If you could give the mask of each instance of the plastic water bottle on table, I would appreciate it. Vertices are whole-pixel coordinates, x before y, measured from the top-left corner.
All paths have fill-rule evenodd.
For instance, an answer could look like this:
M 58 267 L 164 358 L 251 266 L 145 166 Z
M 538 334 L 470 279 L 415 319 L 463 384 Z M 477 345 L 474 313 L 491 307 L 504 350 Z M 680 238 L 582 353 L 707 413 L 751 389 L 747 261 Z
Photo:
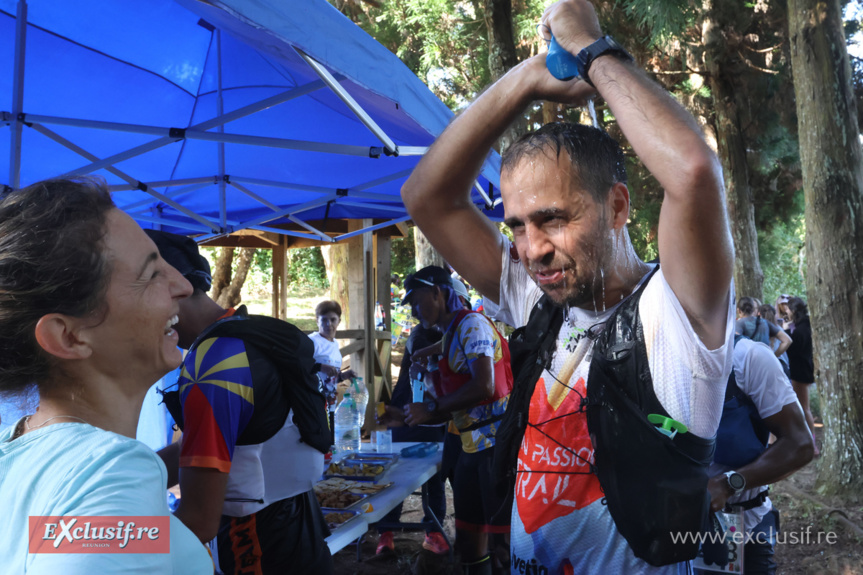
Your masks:
M 359 452 L 360 448 L 360 415 L 354 399 L 350 393 L 345 393 L 343 399 L 337 406 L 334 417 L 335 437 L 335 450 L 336 458 L 340 459 L 346 455 L 353 452 Z

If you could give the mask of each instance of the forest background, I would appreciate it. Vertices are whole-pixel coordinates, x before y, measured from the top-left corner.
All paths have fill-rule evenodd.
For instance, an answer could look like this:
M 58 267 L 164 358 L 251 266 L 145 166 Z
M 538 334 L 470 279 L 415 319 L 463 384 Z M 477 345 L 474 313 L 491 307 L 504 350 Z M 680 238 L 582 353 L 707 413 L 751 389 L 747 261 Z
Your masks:
M 772 304 L 780 293 L 798 295 L 809 301 L 813 322 L 820 397 L 824 405 L 828 449 L 819 471 L 820 491 L 858 499 L 863 491 L 863 271 L 863 163 L 857 110 L 863 100 L 863 61 L 854 56 L 859 45 L 863 8 L 858 0 L 594 0 L 604 30 L 625 46 L 642 68 L 693 113 L 724 165 L 729 218 L 736 251 L 735 283 L 738 296 L 749 295 Z M 482 90 L 517 63 L 547 49 L 536 28 L 548 0 L 329 0 L 334 6 L 398 56 L 457 114 Z M 635 249 L 645 261 L 657 256 L 656 232 L 663 190 L 632 152 L 609 109 L 598 98 L 596 106 L 599 125 L 622 143 L 626 154 L 633 209 L 629 229 Z M 214 263 L 217 294 L 223 304 L 268 299 L 271 270 L 270 251 L 224 249 L 209 254 Z M 288 314 L 304 329 L 313 329 L 313 301 L 327 297 L 335 266 L 328 265 L 332 254 L 312 248 L 288 251 L 289 290 L 305 300 Z M 501 151 L 518 136 L 554 120 L 589 122 L 585 109 L 536 102 L 498 143 Z M 402 276 L 431 261 L 421 235 L 412 229 L 410 238 L 392 241 L 392 270 Z
M 606 31 L 618 38 L 645 68 L 698 118 L 712 144 L 717 146 L 717 122 L 723 121 L 714 104 L 714 86 L 728 81 L 739 119 L 735 124 L 744 143 L 757 261 L 764 279 L 739 282 L 738 286 L 752 284 L 756 289 L 737 289 L 771 303 L 781 294 L 805 294 L 804 280 L 806 264 L 804 200 L 787 30 L 785 2 L 726 0 L 712 18 L 723 31 L 713 47 L 704 36 L 705 15 L 686 0 L 646 1 L 620 0 L 596 3 Z M 335 6 L 403 60 L 455 113 L 463 109 L 479 92 L 513 64 L 546 49 L 535 28 L 548 2 L 544 0 L 512 0 L 507 16 L 511 20 L 513 60 L 490 29 L 503 2 L 491 0 L 329 0 Z M 615 124 L 614 116 L 599 102 L 598 122 L 625 145 L 633 197 L 630 233 L 637 252 L 647 261 L 657 256 L 656 232 L 663 190 L 633 154 Z M 321 292 L 329 287 L 326 263 L 320 248 L 290 250 L 288 268 L 291 289 L 299 295 Z M 845 34 L 849 41 L 855 95 L 863 101 L 863 60 L 854 56 L 859 47 L 863 6 L 855 0 L 844 4 Z M 266 300 L 271 278 L 271 251 L 258 249 L 252 256 L 244 290 L 246 300 Z M 521 134 L 554 119 L 588 122 L 584 110 L 536 104 L 513 131 Z M 413 232 L 409 238 L 394 240 L 392 270 L 403 277 L 416 269 Z M 707 58 L 727 60 L 717 79 L 703 62 Z M 232 278 L 245 259 L 234 257 Z M 213 249 L 209 257 L 214 264 L 220 255 Z M 741 262 L 741 266 L 754 270 L 752 262 Z

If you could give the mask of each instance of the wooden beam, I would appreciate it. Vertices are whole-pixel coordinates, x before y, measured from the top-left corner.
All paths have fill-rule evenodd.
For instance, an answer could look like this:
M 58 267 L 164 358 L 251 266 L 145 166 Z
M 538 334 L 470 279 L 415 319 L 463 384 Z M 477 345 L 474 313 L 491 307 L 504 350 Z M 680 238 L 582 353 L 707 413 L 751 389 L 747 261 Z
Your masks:
M 401 237 L 406 238 L 409 236 L 409 227 L 407 222 L 401 222 L 396 224 L 396 227 L 401 234 Z
M 339 349 L 343 357 L 364 350 L 365 346 L 365 340 L 357 340 Z

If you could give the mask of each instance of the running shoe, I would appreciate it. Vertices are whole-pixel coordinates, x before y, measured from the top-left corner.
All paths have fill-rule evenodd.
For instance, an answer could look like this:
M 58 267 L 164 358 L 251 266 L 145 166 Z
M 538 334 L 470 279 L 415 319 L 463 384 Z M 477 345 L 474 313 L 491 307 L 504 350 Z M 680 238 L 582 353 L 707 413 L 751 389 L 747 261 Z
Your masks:
M 423 548 L 439 555 L 446 554 L 449 550 L 449 546 L 442 534 L 439 532 L 431 532 L 426 534 L 425 538 L 422 545 Z
M 379 541 L 376 550 L 376 554 L 379 555 L 387 551 L 394 552 L 394 535 L 392 531 L 386 531 L 381 533 L 379 537 Z

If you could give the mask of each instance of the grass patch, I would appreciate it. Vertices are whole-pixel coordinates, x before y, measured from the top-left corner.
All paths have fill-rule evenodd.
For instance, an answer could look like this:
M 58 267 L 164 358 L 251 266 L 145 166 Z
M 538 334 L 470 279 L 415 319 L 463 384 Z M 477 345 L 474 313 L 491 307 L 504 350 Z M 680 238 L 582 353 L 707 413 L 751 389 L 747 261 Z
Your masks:
M 311 290 L 293 291 L 288 293 L 286 319 L 303 331 L 317 331 L 317 325 L 314 310 L 318 303 L 328 298 L 328 290 L 323 289 L 319 290 Z M 272 303 L 270 298 L 264 299 L 251 299 L 241 302 L 248 307 L 249 314 L 272 315 Z

